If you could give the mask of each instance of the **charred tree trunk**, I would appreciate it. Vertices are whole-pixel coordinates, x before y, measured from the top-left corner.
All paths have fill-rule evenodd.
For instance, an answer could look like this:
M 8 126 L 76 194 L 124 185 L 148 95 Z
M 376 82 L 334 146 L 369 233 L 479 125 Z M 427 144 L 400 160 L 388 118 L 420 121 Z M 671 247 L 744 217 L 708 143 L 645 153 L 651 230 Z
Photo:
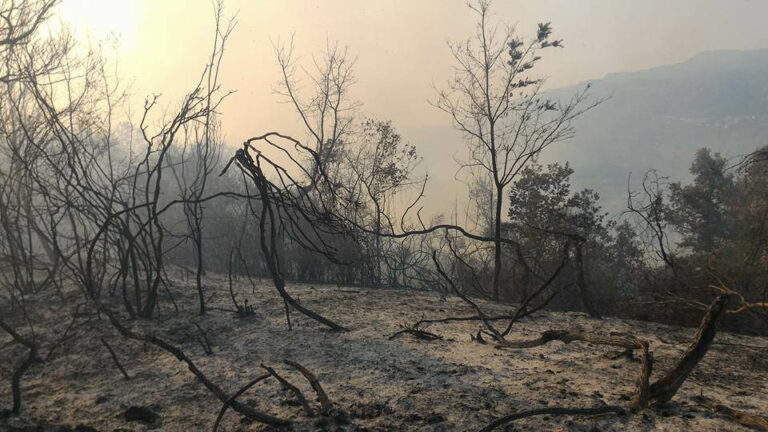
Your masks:
M 577 275 L 577 284 L 581 301 L 589 316 L 598 319 L 602 319 L 602 317 L 594 307 L 588 289 L 585 272 L 585 267 L 583 255 L 583 242 L 577 242 L 575 249 L 575 256 Z
M 18 415 L 21 410 L 22 401 L 21 390 L 21 380 L 23 376 L 34 364 L 42 361 L 38 355 L 39 347 L 35 342 L 24 337 L 19 334 L 2 320 L 0 320 L 0 327 L 4 330 L 18 343 L 30 349 L 27 355 L 14 370 L 11 380 L 12 400 L 11 414 Z
M 719 319 L 723 314 L 728 297 L 724 295 L 718 297 L 709 307 L 697 331 L 694 341 L 678 360 L 674 368 L 663 377 L 651 385 L 649 398 L 654 400 L 654 404 L 663 404 L 669 401 L 676 393 L 680 387 L 704 356 L 713 342 L 716 332 L 716 326 Z
M 503 199 L 503 188 L 497 185 L 494 225 L 494 268 L 492 294 L 493 300 L 498 301 L 500 300 L 500 284 L 502 261 L 502 244 L 501 240 L 502 234 L 501 230 L 502 226 L 501 222 Z
M 274 284 L 280 295 L 288 305 L 310 318 L 336 331 L 346 331 L 346 328 L 315 312 L 299 304 L 285 289 L 285 281 L 280 268 L 280 260 L 277 245 L 277 227 L 280 221 L 273 204 L 268 183 L 259 165 L 244 151 L 238 151 L 237 160 L 250 176 L 256 185 L 260 195 L 262 208 L 259 220 L 260 244 L 263 255 Z M 288 313 L 288 307 L 285 312 Z

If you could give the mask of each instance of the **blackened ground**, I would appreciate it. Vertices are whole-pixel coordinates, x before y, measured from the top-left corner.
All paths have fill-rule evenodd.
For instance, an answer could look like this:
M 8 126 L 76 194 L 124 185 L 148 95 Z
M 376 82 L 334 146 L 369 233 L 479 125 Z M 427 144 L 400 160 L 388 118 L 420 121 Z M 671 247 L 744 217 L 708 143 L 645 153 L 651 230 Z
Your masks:
M 166 300 L 157 320 L 128 322 L 136 330 L 151 331 L 182 348 L 205 374 L 230 394 L 263 372 L 259 364 L 271 366 L 301 389 L 314 406 L 318 406 L 310 386 L 302 376 L 282 363 L 285 358 L 300 362 L 318 377 L 338 411 L 333 419 L 307 419 L 291 394 L 270 379 L 244 394 L 239 401 L 295 422 L 291 430 L 410 431 L 474 431 L 496 418 L 517 411 L 549 406 L 590 407 L 628 403 L 640 363 L 625 357 L 611 359 L 618 351 L 577 341 L 567 345 L 557 341 L 538 348 L 503 351 L 472 341 L 469 335 L 481 328 L 478 322 L 434 324 L 424 328 L 444 338 L 429 342 L 406 335 L 388 340 L 401 326 L 425 318 L 474 315 L 461 300 L 423 292 L 293 285 L 288 289 L 305 305 L 350 328 L 348 333 L 335 333 L 293 312 L 294 331 L 287 330 L 282 300 L 265 280 L 254 289 L 245 279 L 236 283 L 241 302 L 245 295 L 257 313 L 245 319 L 214 309 L 203 317 L 197 315 L 195 290 L 189 282 L 178 281 L 172 289 L 182 311 L 174 314 Z M 93 318 L 80 337 L 63 347 L 51 361 L 33 367 L 23 381 L 24 406 L 21 418 L 0 419 L 0 430 L 35 424 L 131 431 L 154 429 L 168 431 L 210 430 L 221 405 L 177 359 L 158 348 L 119 337 L 106 320 Z M 734 409 L 764 414 L 768 409 L 768 338 L 719 333 L 710 351 L 667 408 L 621 417 L 612 416 L 590 417 L 545 416 L 519 420 L 507 430 L 643 430 L 740 430 L 744 429 L 699 405 L 695 397 L 702 394 Z M 577 313 L 539 313 L 516 324 L 510 339 L 533 338 L 546 329 L 577 329 L 608 334 L 631 333 L 650 341 L 656 375 L 666 371 L 690 341 L 696 330 L 617 319 L 594 320 Z M 0 404 L 10 406 L 10 377 L 12 366 L 25 352 L 3 335 L 0 341 Z M 214 307 L 232 308 L 225 277 L 209 276 L 205 282 Z M 36 329 L 43 339 L 63 330 L 70 318 L 63 312 L 49 311 L 45 324 Z M 220 430 L 264 431 L 269 427 L 248 422 L 232 411 L 226 414 Z M 107 339 L 132 379 L 126 382 L 99 338 Z M 195 323 L 205 330 L 215 354 L 205 355 Z M 478 301 L 488 313 L 508 313 L 513 307 Z M 45 297 L 31 301 L 45 304 Z

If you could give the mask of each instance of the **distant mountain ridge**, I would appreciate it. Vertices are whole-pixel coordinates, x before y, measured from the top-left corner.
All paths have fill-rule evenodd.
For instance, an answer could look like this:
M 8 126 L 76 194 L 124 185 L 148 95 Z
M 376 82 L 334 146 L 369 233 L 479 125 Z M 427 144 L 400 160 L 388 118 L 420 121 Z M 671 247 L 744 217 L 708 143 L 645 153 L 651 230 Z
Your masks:
M 684 62 L 638 71 L 607 74 L 604 78 L 548 92 L 554 98 L 567 98 L 589 82 L 593 98 L 609 98 L 576 121 L 576 137 L 570 142 L 554 149 L 545 160 L 569 161 L 575 170 L 574 183 L 577 188 L 590 187 L 600 192 L 605 209 L 614 213 L 622 211 L 626 204 L 628 173 L 633 172 L 633 180 L 639 179 L 646 170 L 654 168 L 674 179 L 689 179 L 688 169 L 696 148 L 709 147 L 727 157 L 738 157 L 768 143 L 768 49 L 746 51 L 728 50 L 703 52 Z

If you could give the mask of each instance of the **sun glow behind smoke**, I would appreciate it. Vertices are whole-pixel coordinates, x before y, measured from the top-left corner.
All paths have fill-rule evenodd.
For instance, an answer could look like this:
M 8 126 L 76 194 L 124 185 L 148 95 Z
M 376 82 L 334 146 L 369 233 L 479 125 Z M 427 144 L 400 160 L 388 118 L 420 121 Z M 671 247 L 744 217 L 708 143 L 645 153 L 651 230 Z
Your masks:
M 57 8 L 58 16 L 76 37 L 89 39 L 93 41 L 100 41 L 113 38 L 119 42 L 120 51 L 129 51 L 135 48 L 139 29 L 140 5 L 138 1 L 114 0 L 64 0 Z

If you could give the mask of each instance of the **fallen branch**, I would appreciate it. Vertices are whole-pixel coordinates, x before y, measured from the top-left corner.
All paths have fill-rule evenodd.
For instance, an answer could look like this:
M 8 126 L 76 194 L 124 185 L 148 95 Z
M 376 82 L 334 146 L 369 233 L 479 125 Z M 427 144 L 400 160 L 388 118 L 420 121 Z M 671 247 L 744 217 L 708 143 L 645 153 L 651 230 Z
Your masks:
M 629 348 L 624 349 L 624 350 L 607 355 L 606 358 L 607 358 L 611 360 L 617 360 L 623 357 L 628 358 L 626 359 L 633 360 L 634 358 L 633 349 Z
M 493 315 L 481 317 L 478 315 L 459 317 L 450 317 L 442 318 L 422 319 L 416 322 L 412 327 L 417 328 L 425 324 L 436 324 L 454 322 L 481 321 L 484 319 L 489 322 L 505 320 L 518 320 L 528 316 L 542 309 L 546 304 L 542 306 L 537 306 L 534 308 L 525 310 L 525 311 L 518 313 L 499 315 Z M 549 297 L 555 297 L 553 295 Z M 557 294 L 556 292 L 552 294 Z
M 717 321 L 723 314 L 728 295 L 721 295 L 710 305 L 697 331 L 694 341 L 679 359 L 675 367 L 650 387 L 650 398 L 655 400 L 655 404 L 662 404 L 672 399 L 680 387 L 707 352 L 715 337 Z
M 622 408 L 617 406 L 603 406 L 592 408 L 575 408 L 553 407 L 541 408 L 510 414 L 495 420 L 477 432 L 488 432 L 518 419 L 540 415 L 593 415 L 610 414 L 625 415 L 626 411 Z
M 768 417 L 760 415 L 747 413 L 743 411 L 735 410 L 724 405 L 718 403 L 712 399 L 700 396 L 695 398 L 699 404 L 713 411 L 721 414 L 730 420 L 735 422 L 743 426 L 762 431 L 768 432 Z
M 635 349 L 641 348 L 641 341 L 637 338 L 633 336 L 606 336 L 597 334 L 566 330 L 549 330 L 544 332 L 537 338 L 532 340 L 515 341 L 505 340 L 498 343 L 497 348 L 530 348 L 540 346 L 552 341 L 558 340 L 567 344 L 574 341 L 581 341 L 603 345 L 607 345 Z
M 558 340 L 567 344 L 574 341 L 582 341 L 596 344 L 621 347 L 627 350 L 641 350 L 641 370 L 637 380 L 637 390 L 630 404 L 630 409 L 634 411 L 647 407 L 650 402 L 656 405 L 661 405 L 671 400 L 692 371 L 704 356 L 711 345 L 715 335 L 717 322 L 724 312 L 727 295 L 721 295 L 710 305 L 698 328 L 694 342 L 683 354 L 672 369 L 665 375 L 650 386 L 649 379 L 652 372 L 653 359 L 649 349 L 648 342 L 630 335 L 622 336 L 606 336 L 590 333 L 566 330 L 550 330 L 543 332 L 537 339 L 517 341 L 502 340 L 497 343 L 496 347 L 500 349 L 509 348 L 530 348 L 540 346 L 552 341 Z
M 126 381 L 130 381 L 130 377 L 120 362 L 116 354 L 112 348 L 107 342 L 105 338 L 100 338 L 101 343 L 105 346 L 109 353 L 113 361 L 113 362 L 123 375 Z
M 515 315 L 508 315 L 486 316 L 484 318 L 477 315 L 472 316 L 439 318 L 429 319 L 423 319 L 416 322 L 412 327 L 418 327 L 424 324 L 445 323 L 454 322 L 477 321 L 481 321 L 484 319 L 488 321 L 494 321 L 507 320 L 511 319 L 515 317 Z
M 284 363 L 298 370 L 308 381 L 316 393 L 321 406 L 321 414 L 325 415 L 329 415 L 333 409 L 333 405 L 317 378 L 307 369 L 302 365 L 297 362 L 289 360 L 284 360 Z
M 453 281 L 445 272 L 442 268 L 437 257 L 437 252 L 433 250 L 432 255 L 432 260 L 438 273 L 449 285 L 456 295 L 462 299 L 466 303 L 470 305 L 476 312 L 487 329 L 499 340 L 504 340 L 503 336 L 493 327 L 477 304 L 472 301 L 460 291 Z
M 295 396 L 301 405 L 307 417 L 315 417 L 315 414 L 301 390 L 286 380 L 275 371 L 274 369 L 263 364 L 260 366 L 265 369 L 269 374 L 275 378 L 281 383 L 284 388 L 292 392 Z
M 109 319 L 111 323 L 123 337 L 143 342 L 147 342 L 165 350 L 187 365 L 188 368 L 207 389 L 223 403 L 228 403 L 234 410 L 243 415 L 254 420 L 267 424 L 275 426 L 285 426 L 291 424 L 290 420 L 282 419 L 255 409 L 231 399 L 218 385 L 214 383 L 198 369 L 194 362 L 180 349 L 153 335 L 142 334 L 130 330 L 121 324 L 112 312 L 101 305 L 100 311 L 104 313 Z
M 507 348 L 533 348 L 558 340 L 567 344 L 574 341 L 582 341 L 596 344 L 620 347 L 630 350 L 641 350 L 641 369 L 637 381 L 637 390 L 630 404 L 630 409 L 635 410 L 645 408 L 649 397 L 649 380 L 652 370 L 652 357 L 648 348 L 648 342 L 630 335 L 622 336 L 606 336 L 597 334 L 566 330 L 550 330 L 542 333 L 538 338 L 531 340 L 515 341 L 503 340 L 498 342 L 496 347 L 500 349 Z
M 480 344 L 486 345 L 487 343 L 482 336 L 482 333 L 479 329 L 476 335 L 470 334 L 470 337 L 471 341 L 474 341 Z
M 234 394 L 228 399 L 224 402 L 218 414 L 213 427 L 213 432 L 217 432 L 220 423 L 223 417 L 227 410 L 236 399 L 246 391 L 258 383 L 272 376 L 268 374 L 264 374 L 251 381 L 241 388 Z
M 410 334 L 414 336 L 419 339 L 427 341 L 432 341 L 442 339 L 442 336 L 426 331 L 413 328 L 405 328 L 398 331 L 391 335 L 388 339 L 392 340 L 403 334 Z

